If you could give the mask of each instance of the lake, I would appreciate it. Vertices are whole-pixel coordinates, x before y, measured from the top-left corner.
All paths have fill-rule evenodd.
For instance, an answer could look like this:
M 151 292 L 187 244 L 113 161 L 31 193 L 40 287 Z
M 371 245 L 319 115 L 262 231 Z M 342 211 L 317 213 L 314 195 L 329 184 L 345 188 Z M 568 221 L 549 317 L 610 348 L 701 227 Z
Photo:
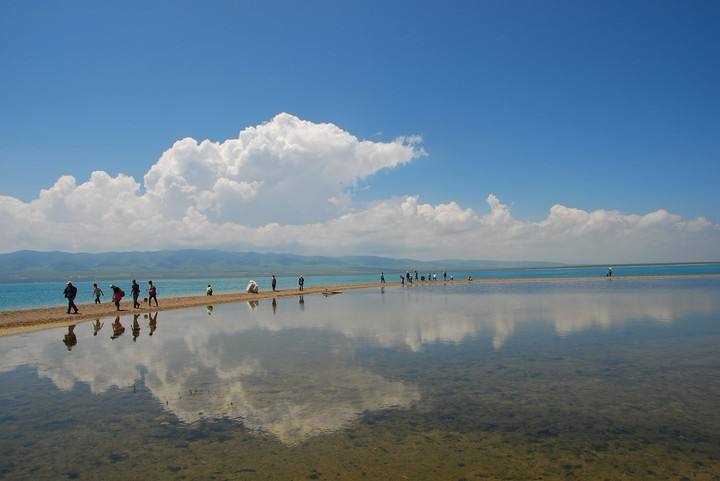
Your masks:
M 131 279 L 106 279 L 100 280 L 76 279 L 71 275 L 69 279 L 47 282 L 0 282 L 0 310 L 7 310 L 66 305 L 63 293 L 67 280 L 71 280 L 78 289 L 77 304 L 93 302 L 93 282 L 97 283 L 106 292 L 102 302 L 110 302 L 111 292 L 109 285 L 113 283 L 130 292 Z M 204 295 L 206 286 L 211 283 L 215 294 L 243 292 L 251 278 L 256 280 L 262 290 L 270 290 L 271 277 L 263 274 L 244 277 L 163 279 L 151 278 L 158 288 L 159 297 Z M 564 267 L 487 269 L 469 272 L 447 272 L 456 279 L 466 279 L 469 275 L 477 279 L 509 278 L 514 279 L 533 278 L 604 277 L 608 268 L 604 266 L 562 266 Z M 706 263 L 621 265 L 613 267 L 615 277 L 632 276 L 715 275 L 720 275 L 720 262 Z M 368 274 L 326 275 L 305 276 L 305 287 L 369 283 L 378 281 L 380 272 Z M 297 288 L 297 276 L 277 276 L 277 289 Z M 398 281 L 404 272 L 389 272 L 384 273 L 388 281 Z M 139 273 L 137 278 L 141 285 L 143 294 L 147 289 L 147 279 Z M 419 276 L 431 274 L 427 272 L 419 272 Z M 441 279 L 443 273 L 436 273 Z
M 0 338 L 0 480 L 102 479 L 332 480 L 619 479 L 720 480 L 720 279 L 600 280 L 596 281 L 443 285 L 437 284 L 346 292 L 327 297 L 317 295 L 162 312 L 146 316 L 101 319 L 102 328 L 95 333 L 91 323 Z

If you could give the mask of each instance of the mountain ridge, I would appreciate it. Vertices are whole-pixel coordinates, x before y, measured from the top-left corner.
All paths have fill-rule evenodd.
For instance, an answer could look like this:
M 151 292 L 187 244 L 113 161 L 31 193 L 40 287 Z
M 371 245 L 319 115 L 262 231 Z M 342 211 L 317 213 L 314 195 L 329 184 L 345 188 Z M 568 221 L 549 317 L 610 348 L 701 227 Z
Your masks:
M 493 268 L 542 267 L 556 267 L 566 265 L 561 263 L 540 261 L 513 261 L 446 259 L 424 261 L 415 259 L 364 255 L 340 256 L 309 256 L 285 253 L 238 252 L 211 249 L 183 249 L 178 250 L 109 252 L 95 253 L 71 253 L 60 251 L 44 251 L 22 250 L 10 253 L 0 254 L 0 282 L 25 281 L 49 281 L 69 278 L 78 279 L 103 279 L 138 276 L 188 278 L 212 276 L 217 277 L 228 277 L 265 274 L 290 275 L 301 273 L 305 275 L 328 275 L 359 274 L 413 270 L 423 271 L 468 271 Z

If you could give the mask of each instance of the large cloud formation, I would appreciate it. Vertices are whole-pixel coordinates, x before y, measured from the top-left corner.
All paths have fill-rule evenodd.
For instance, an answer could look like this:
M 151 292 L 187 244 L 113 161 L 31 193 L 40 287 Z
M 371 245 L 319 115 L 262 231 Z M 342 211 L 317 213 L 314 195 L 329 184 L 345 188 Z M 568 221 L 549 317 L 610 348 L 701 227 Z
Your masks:
M 374 254 L 439 258 L 543 259 L 565 261 L 655 261 L 720 259 L 720 226 L 702 217 L 688 220 L 662 209 L 644 215 L 601 210 L 591 212 L 555 204 L 542 221 L 525 221 L 514 218 L 508 207 L 492 194 L 487 196 L 488 213 L 481 213 L 453 202 L 434 205 L 423 203 L 418 195 L 402 194 L 361 207 L 352 200 L 358 185 L 380 171 L 401 166 L 425 154 L 418 136 L 401 137 L 389 143 L 362 140 L 332 124 L 305 121 L 283 112 L 264 124 L 243 129 L 237 137 L 220 143 L 186 138 L 174 143 L 147 172 L 142 183 L 121 173 L 114 177 L 102 171 L 93 172 L 88 181 L 78 184 L 74 176 L 64 176 L 29 203 L 10 196 L 0 196 L 0 251 L 13 251 L 21 248 L 93 251 L 203 247 L 283 251 L 313 254 Z

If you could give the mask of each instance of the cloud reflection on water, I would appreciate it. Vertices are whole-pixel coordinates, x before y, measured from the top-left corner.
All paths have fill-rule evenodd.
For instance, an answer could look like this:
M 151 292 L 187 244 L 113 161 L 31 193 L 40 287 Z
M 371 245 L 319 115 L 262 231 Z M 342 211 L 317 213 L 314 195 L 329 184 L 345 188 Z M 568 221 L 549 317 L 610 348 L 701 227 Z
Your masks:
M 0 371 L 9 371 L 20 365 L 31 365 L 63 391 L 73 389 L 78 382 L 87 384 L 92 393 L 105 393 L 113 387 L 127 388 L 141 380 L 163 406 L 187 424 L 209 418 L 236 418 L 249 428 L 271 433 L 288 445 L 315 434 L 338 430 L 364 412 L 394 407 L 406 408 L 420 399 L 420 388 L 410 383 L 387 379 L 358 365 L 353 355 L 363 345 L 420 351 L 428 343 L 445 342 L 457 343 L 469 336 L 484 334 L 491 336 L 493 348 L 499 350 L 518 329 L 538 323 L 550 325 L 559 336 L 595 328 L 606 329 L 634 321 L 669 323 L 690 315 L 720 310 L 720 299 L 701 291 L 660 289 L 636 290 L 581 290 L 576 292 L 511 288 L 501 292 L 414 289 L 387 289 L 384 295 L 370 290 L 326 298 L 311 295 L 302 306 L 293 298 L 263 301 L 258 305 L 217 305 L 209 317 L 204 308 L 159 313 L 158 329 L 151 338 L 145 323 L 136 344 L 127 336 L 112 341 L 106 336 L 93 337 L 90 324 L 79 324 L 75 330 L 79 341 L 70 354 L 61 343 L 63 330 L 51 330 L 0 339 Z

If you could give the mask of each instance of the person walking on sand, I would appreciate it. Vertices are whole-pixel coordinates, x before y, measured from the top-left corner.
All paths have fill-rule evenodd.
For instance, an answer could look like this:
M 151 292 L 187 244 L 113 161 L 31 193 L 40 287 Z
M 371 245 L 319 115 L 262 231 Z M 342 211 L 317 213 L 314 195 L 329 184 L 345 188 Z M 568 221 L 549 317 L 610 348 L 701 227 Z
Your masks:
M 138 310 L 141 306 L 138 300 L 140 293 L 140 286 L 135 279 L 134 281 L 133 279 L 131 287 L 131 292 L 133 300 L 133 308 Z
M 120 302 L 124 296 L 125 294 L 123 290 L 111 283 L 110 288 L 111 288 L 113 293 L 112 297 L 112 301 L 116 306 L 116 310 L 120 312 Z
M 386 280 L 385 282 L 384 272 L 381 272 L 380 280 L 381 284 L 385 284 Z
M 304 278 L 301 274 L 298 280 L 299 288 L 300 291 L 302 291 L 304 290 Z
M 100 299 L 104 294 L 102 290 L 97 284 L 98 283 L 94 283 L 93 286 L 93 295 L 95 298 L 94 300 L 95 304 L 101 304 L 101 300 Z
M 64 296 L 68 301 L 68 305 L 67 314 L 71 314 L 71 308 L 74 312 L 76 315 L 79 311 L 77 307 L 74 302 L 77 294 L 77 288 L 71 283 L 73 282 L 68 281 L 66 287 L 64 291 Z
M 207 288 L 206 289 L 206 296 L 212 296 L 213 294 L 213 289 L 211 285 L 212 284 L 208 284 Z
M 157 308 L 158 306 L 157 295 L 157 291 L 156 287 L 153 283 L 153 281 L 148 281 L 149 286 L 148 291 L 148 305 L 150 306 L 152 305 L 152 301 L 154 298 L 156 305 Z
M 275 292 L 276 290 L 277 283 L 277 279 L 276 279 L 275 275 L 272 275 L 271 283 L 272 291 Z

